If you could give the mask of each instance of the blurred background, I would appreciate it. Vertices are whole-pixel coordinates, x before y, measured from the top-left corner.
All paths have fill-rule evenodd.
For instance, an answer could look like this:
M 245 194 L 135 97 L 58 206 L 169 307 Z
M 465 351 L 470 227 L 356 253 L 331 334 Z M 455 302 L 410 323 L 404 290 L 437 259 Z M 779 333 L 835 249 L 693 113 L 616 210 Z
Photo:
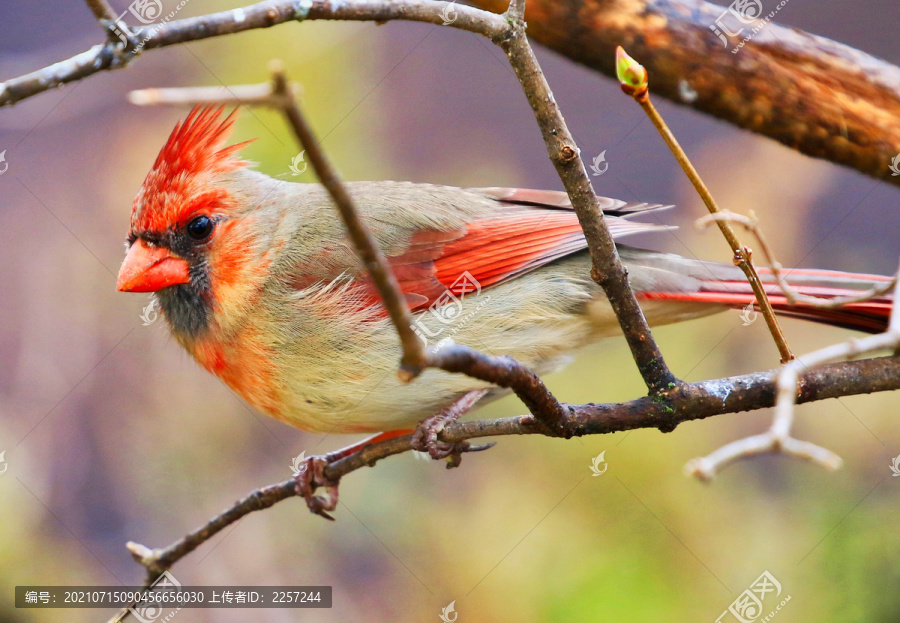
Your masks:
M 335 450 L 357 438 L 306 434 L 259 415 L 193 362 L 170 338 L 162 320 L 146 325 L 141 315 L 150 297 L 114 291 L 132 199 L 171 128 L 187 109 L 139 109 L 125 102 L 128 90 L 147 87 L 235 84 L 265 82 L 269 58 L 280 57 L 304 90 L 304 106 L 325 148 L 347 180 L 390 179 L 469 186 L 494 185 L 562 189 L 519 86 L 500 50 L 473 34 L 416 23 L 354 24 L 308 22 L 155 50 L 123 71 L 107 72 L 0 111 L 0 146 L 10 167 L 0 178 L 0 454 L 0 621 L 102 621 L 113 613 L 100 610 L 15 610 L 14 585 L 134 585 L 145 576 L 123 546 L 130 540 L 162 548 L 255 488 L 289 478 L 292 456 Z M 777 621 L 897 621 L 898 480 L 888 468 L 900 448 L 896 392 L 800 406 L 796 434 L 842 455 L 846 467 L 835 474 L 785 457 L 767 457 L 730 466 L 709 486 L 683 476 L 685 461 L 768 426 L 771 411 L 730 415 L 682 425 L 670 435 L 651 430 L 563 441 L 538 437 L 502 438 L 492 451 L 465 458 L 459 470 L 404 454 L 345 478 L 334 524 L 310 515 L 299 498 L 249 516 L 179 563 L 173 573 L 184 584 L 333 585 L 332 610 L 182 610 L 177 621 L 435 621 L 452 600 L 460 621 L 713 621 L 766 569 L 791 597 Z M 722 206 L 738 212 L 756 211 L 783 264 L 891 274 L 900 254 L 897 188 L 827 163 L 659 99 L 656 103 Z M 643 112 L 612 81 L 540 48 L 542 66 L 587 160 L 605 150 L 609 169 L 593 181 L 599 195 L 678 205 L 660 217 L 680 230 L 639 240 L 642 246 L 728 262 L 730 251 L 717 233 L 697 233 L 691 224 L 705 210 Z M 744 327 L 737 311 L 654 331 L 675 374 L 690 381 L 773 368 L 779 360 L 763 321 Z M 0 5 L 0 79 L 12 78 L 80 52 L 103 39 L 91 14 L 81 2 Z M 778 13 L 779 22 L 836 39 L 897 64 L 900 60 L 900 5 L 887 1 L 793 0 Z M 545 379 L 562 401 L 626 401 L 645 391 L 622 339 L 588 347 L 568 370 Z M 282 119 L 273 112 L 243 111 L 233 141 L 258 138 L 243 154 L 267 174 L 285 176 L 298 148 Z M 796 353 L 850 338 L 850 332 L 785 319 L 784 328 Z M 178 18 L 241 6 L 240 1 L 190 0 Z M 513 397 L 477 411 L 479 418 L 522 414 L 525 408 Z M 603 450 L 609 467 L 603 477 L 592 477 L 589 464 Z

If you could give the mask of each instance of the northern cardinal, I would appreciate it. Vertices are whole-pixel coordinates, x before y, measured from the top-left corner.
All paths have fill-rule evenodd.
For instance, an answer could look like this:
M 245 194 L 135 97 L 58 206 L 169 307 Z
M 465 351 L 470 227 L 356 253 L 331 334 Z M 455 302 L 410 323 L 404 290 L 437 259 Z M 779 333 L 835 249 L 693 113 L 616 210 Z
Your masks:
M 119 291 L 155 292 L 173 336 L 196 360 L 259 410 L 306 431 L 350 433 L 407 430 L 456 403 L 485 394 L 485 384 L 466 376 L 431 369 L 415 382 L 402 385 L 396 373 L 400 351 L 398 338 L 323 186 L 277 180 L 249 169 L 237 154 L 244 144 L 225 146 L 235 116 L 210 107 L 194 109 L 172 132 L 134 201 L 126 254 L 116 282 Z M 415 319 L 417 333 L 432 346 L 449 339 L 492 355 L 510 355 L 541 374 L 561 367 L 578 348 L 621 331 L 602 290 L 589 277 L 590 263 L 583 234 L 565 193 L 503 188 L 461 188 L 403 182 L 357 182 L 346 184 L 366 224 L 389 259 Z M 673 323 L 752 304 L 756 298 L 737 267 L 620 245 L 619 252 L 651 325 Z M 790 305 L 773 285 L 770 300 L 780 313 L 870 332 L 885 330 L 892 302 L 889 296 L 830 310 Z M 886 277 L 814 270 L 790 270 L 791 283 L 805 294 L 832 297 L 857 293 L 890 280 Z M 660 206 L 599 198 L 615 239 L 662 228 L 628 219 Z

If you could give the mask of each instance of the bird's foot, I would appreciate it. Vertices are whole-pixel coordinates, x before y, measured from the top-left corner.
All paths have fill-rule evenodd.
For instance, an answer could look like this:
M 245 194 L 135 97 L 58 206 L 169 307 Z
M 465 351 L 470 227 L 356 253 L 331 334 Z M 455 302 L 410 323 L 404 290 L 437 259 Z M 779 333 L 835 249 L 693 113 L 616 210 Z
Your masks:
M 490 444 L 475 446 L 471 444 L 466 440 L 452 443 L 440 441 L 439 435 L 447 425 L 456 421 L 473 407 L 475 403 L 487 393 L 487 389 L 471 391 L 437 414 L 424 419 L 418 425 L 413 434 L 411 444 L 414 450 L 428 453 L 434 460 L 448 459 L 447 469 L 460 465 L 462 453 L 486 450 L 496 444 Z
M 328 513 L 336 509 L 338 501 L 338 481 L 332 481 L 326 477 L 324 470 L 330 463 L 329 459 L 319 456 L 308 457 L 295 476 L 295 491 L 304 498 L 310 511 L 331 521 L 335 519 Z M 316 495 L 316 488 L 324 489 L 325 495 Z

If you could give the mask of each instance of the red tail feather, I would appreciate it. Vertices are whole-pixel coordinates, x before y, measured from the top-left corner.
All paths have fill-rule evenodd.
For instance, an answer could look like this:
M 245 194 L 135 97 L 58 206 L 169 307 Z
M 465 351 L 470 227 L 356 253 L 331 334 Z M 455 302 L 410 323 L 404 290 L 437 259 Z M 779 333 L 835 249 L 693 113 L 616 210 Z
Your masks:
M 765 288 L 772 306 L 780 315 L 799 318 L 870 333 L 880 333 L 887 329 L 893 302 L 891 295 L 880 296 L 863 302 L 848 304 L 835 309 L 824 309 L 801 302 L 791 306 L 779 287 L 772 282 L 773 278 L 769 269 L 760 269 L 760 275 L 766 283 Z M 789 283 L 801 294 L 829 299 L 859 295 L 872 288 L 889 282 L 890 278 L 883 276 L 819 270 L 796 269 L 785 271 Z M 759 308 L 749 283 L 739 279 L 718 281 L 704 279 L 698 292 L 642 292 L 643 298 L 713 303 L 719 303 L 731 308 L 740 309 L 752 304 L 755 309 Z

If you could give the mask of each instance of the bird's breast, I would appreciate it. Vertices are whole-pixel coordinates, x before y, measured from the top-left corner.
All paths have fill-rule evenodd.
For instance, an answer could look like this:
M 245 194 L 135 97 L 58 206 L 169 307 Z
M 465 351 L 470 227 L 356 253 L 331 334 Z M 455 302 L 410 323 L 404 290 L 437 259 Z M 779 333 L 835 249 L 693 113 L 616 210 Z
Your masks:
M 280 419 L 282 410 L 278 389 L 277 378 L 271 350 L 255 329 L 248 327 L 226 340 L 204 339 L 185 346 L 198 362 L 254 407 L 271 416 Z

